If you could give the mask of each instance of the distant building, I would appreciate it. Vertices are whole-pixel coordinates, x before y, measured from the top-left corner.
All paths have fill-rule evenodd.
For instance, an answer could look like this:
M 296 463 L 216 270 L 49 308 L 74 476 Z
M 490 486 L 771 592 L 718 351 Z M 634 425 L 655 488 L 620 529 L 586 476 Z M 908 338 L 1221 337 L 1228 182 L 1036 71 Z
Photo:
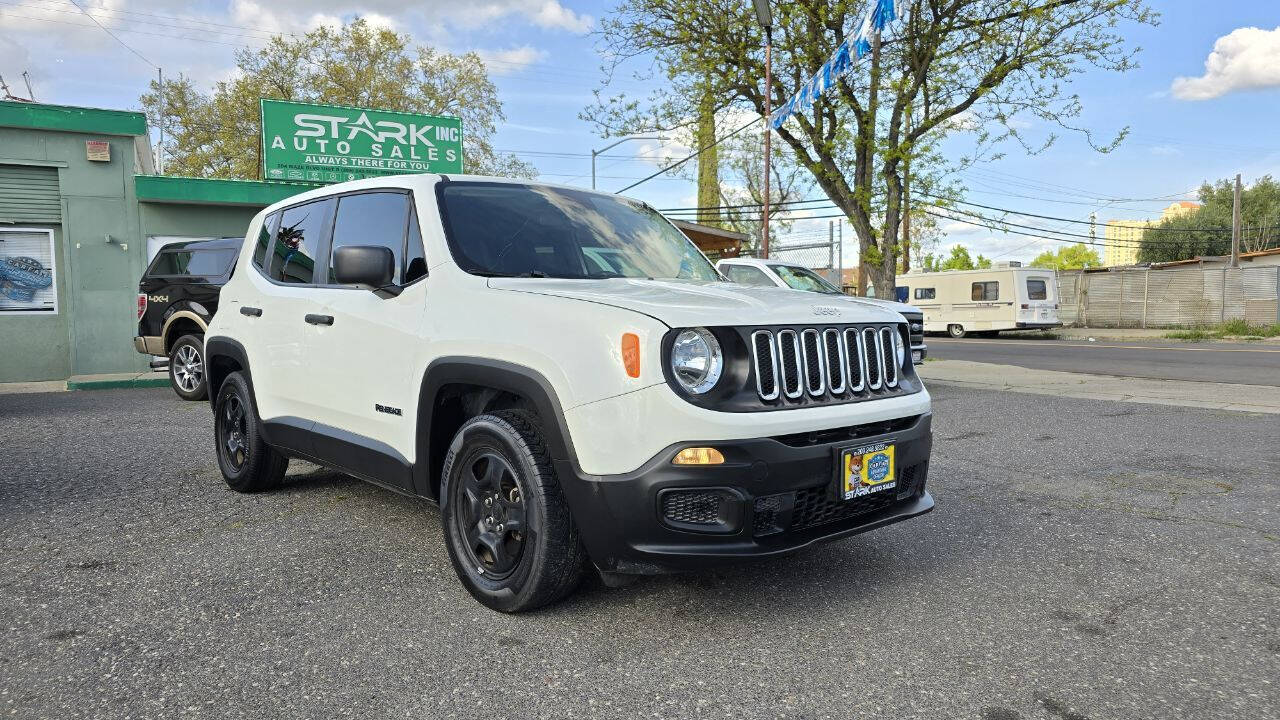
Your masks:
M 1103 263 L 1107 266 L 1116 266 L 1131 265 L 1137 263 L 1139 246 L 1146 229 L 1155 226 L 1161 221 L 1187 214 L 1200 208 L 1200 204 L 1187 201 L 1174 202 L 1163 210 L 1159 221 L 1145 220 L 1111 220 L 1105 224 Z

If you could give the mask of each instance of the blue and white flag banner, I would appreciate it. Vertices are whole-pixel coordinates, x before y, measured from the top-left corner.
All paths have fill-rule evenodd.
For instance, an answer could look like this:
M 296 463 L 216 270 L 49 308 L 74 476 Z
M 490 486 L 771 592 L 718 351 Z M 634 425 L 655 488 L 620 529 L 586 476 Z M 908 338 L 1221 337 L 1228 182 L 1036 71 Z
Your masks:
M 772 113 L 769 120 L 772 128 L 778 129 L 793 113 L 810 111 L 814 102 L 852 68 L 854 63 L 871 51 L 870 37 L 873 31 L 882 30 L 896 18 L 894 0 L 875 0 L 855 35 L 846 38 L 812 78 L 802 86 L 796 94 Z

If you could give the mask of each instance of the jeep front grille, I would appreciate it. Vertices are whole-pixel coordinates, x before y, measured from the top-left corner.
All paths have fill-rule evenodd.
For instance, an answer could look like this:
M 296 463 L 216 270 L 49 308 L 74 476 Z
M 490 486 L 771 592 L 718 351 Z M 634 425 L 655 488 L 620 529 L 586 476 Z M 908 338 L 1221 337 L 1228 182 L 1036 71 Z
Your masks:
M 815 400 L 848 398 L 852 395 L 866 395 L 872 391 L 887 392 L 898 388 L 901 372 L 897 362 L 898 345 L 903 341 L 897 327 L 884 325 L 870 326 L 757 330 L 751 334 L 752 361 L 759 398 L 766 401 L 799 401 L 807 395 Z

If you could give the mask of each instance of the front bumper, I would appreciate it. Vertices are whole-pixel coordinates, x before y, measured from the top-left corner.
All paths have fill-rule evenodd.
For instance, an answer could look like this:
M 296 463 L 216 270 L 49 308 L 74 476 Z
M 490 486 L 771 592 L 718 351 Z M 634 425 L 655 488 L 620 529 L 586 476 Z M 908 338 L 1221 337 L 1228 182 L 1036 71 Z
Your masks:
M 829 431 L 743 440 L 681 443 L 666 448 L 637 471 L 623 475 L 593 476 L 576 471 L 571 462 L 557 462 L 557 470 L 587 552 L 600 569 L 611 572 L 646 574 L 695 569 L 732 560 L 782 555 L 816 543 L 859 533 L 929 512 L 935 503 L 925 488 L 932 440 L 930 412 L 916 416 Z M 897 487 L 851 501 L 835 498 L 836 459 L 841 448 L 889 442 L 896 446 Z M 705 489 L 722 497 L 719 527 L 698 529 L 672 520 L 662 500 L 672 491 Z M 713 466 L 678 466 L 670 462 L 681 449 L 712 445 L 725 455 L 725 464 Z

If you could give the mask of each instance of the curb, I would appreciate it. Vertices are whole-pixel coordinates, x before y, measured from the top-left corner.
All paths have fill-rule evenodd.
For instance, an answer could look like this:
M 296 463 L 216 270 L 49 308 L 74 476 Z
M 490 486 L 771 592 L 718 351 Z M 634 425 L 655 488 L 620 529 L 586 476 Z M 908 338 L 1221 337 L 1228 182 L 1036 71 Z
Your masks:
M 87 379 L 81 380 L 69 379 L 65 382 L 67 391 L 133 388 L 168 387 L 170 382 L 167 374 L 159 377 L 152 377 L 140 376 L 129 378 L 97 379 Z

